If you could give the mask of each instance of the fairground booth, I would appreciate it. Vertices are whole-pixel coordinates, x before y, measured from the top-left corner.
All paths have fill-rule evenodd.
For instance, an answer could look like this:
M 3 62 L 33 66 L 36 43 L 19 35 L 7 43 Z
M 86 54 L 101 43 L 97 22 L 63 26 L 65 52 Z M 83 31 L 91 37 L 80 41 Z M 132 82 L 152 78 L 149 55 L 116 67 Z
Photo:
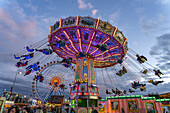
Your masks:
M 120 96 L 110 97 L 106 97 L 106 99 L 103 99 L 99 100 L 99 113 L 121 113 L 123 110 L 126 113 L 169 113 L 168 110 L 170 110 L 170 99 L 157 99 L 154 97 L 144 97 L 141 95 L 130 95 L 128 96 Z

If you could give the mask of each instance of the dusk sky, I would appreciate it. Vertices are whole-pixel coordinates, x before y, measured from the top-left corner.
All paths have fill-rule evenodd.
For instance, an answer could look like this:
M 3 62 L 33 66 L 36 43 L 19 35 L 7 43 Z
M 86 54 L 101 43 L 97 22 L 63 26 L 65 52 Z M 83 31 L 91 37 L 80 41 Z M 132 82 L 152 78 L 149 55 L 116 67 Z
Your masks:
M 14 79 L 16 73 L 18 69 L 15 65 L 16 61 L 13 56 L 15 54 L 23 50 L 26 45 L 30 45 L 39 41 L 47 37 L 50 32 L 50 27 L 57 21 L 61 18 L 65 18 L 71 16 L 90 16 L 94 18 L 99 18 L 104 21 L 108 21 L 110 23 L 114 26 L 118 27 L 123 33 L 128 40 L 128 47 L 132 49 L 138 53 L 146 56 L 150 64 L 157 68 L 161 69 L 164 74 L 162 76 L 165 83 L 159 86 L 155 87 L 157 92 L 161 93 L 170 92 L 170 26 L 170 0 L 0 0 L 0 66 L 0 95 L 4 89 L 9 91 Z M 32 94 L 31 89 L 32 78 L 29 76 L 18 75 L 14 90 L 15 91 L 22 94 Z

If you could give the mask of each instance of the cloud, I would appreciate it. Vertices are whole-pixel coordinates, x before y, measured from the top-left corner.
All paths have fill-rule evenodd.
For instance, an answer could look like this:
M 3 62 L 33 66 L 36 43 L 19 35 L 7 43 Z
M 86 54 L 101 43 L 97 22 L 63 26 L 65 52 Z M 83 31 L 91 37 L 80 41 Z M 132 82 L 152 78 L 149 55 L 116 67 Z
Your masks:
M 139 14 L 143 13 L 145 9 L 143 7 L 139 7 L 135 9 L 135 11 L 138 15 Z
M 87 3 L 87 4 L 82 0 L 77 0 L 79 5 L 79 9 L 92 9 L 93 7 L 94 6 L 90 3 Z
M 120 9 L 118 9 L 118 10 L 111 14 L 109 18 L 111 23 L 114 23 L 115 24 L 119 17 L 120 13 Z
M 4 46 L 1 46 L 1 50 L 8 50 L 9 52 L 9 48 L 14 50 L 15 49 L 17 49 L 17 47 L 21 47 L 22 44 L 23 46 L 25 42 L 30 41 L 34 41 L 37 34 L 37 25 L 36 27 L 37 21 L 32 18 L 31 18 L 27 20 L 26 19 L 21 21 L 22 22 L 15 21 L 15 20 L 12 16 L 10 12 L 4 11 L 1 7 L 0 9 L 0 37 L 1 35 L 0 44 L 3 45 L 10 45 L 8 49 L 8 47 Z M 22 41 L 25 40 L 24 42 Z
M 93 9 L 92 11 L 92 15 L 95 16 L 98 11 L 97 9 Z
M 158 61 L 157 67 L 158 65 L 160 69 L 168 71 L 170 68 L 170 56 L 169 58 L 170 54 L 170 33 L 166 34 L 165 34 L 158 37 L 156 37 L 157 42 L 156 43 L 151 49 L 150 51 L 150 55 L 155 56 L 157 61 Z
M 9 10 L 7 10 L 0 8 L 0 37 L 1 35 L 0 42 L 0 50 L 1 48 L 0 55 L 1 56 L 0 63 L 0 85 L 2 88 L 3 89 L 10 89 L 11 85 L 13 82 L 15 75 L 16 71 L 17 73 L 17 68 L 15 67 L 15 63 L 18 62 L 14 59 L 13 54 L 16 53 L 26 46 L 28 44 L 31 42 L 32 43 L 37 40 L 36 39 L 38 30 L 37 29 L 37 22 L 34 18 L 26 16 L 23 9 L 16 5 L 16 6 L 12 8 Z M 19 74 L 18 77 L 16 84 L 16 90 L 21 92 L 24 94 L 23 90 L 24 91 L 27 93 L 30 91 L 26 92 L 27 88 L 28 89 L 27 87 L 31 87 L 31 83 L 29 82 L 33 81 L 28 77 L 26 80 L 23 76 L 23 75 L 19 77 Z M 13 8 L 13 12 L 12 10 Z
M 163 14 L 159 14 L 153 17 L 148 17 L 144 16 L 140 17 L 140 21 L 139 23 L 141 24 L 142 30 L 143 32 L 148 33 L 164 33 L 169 31 L 170 26 L 170 22 Z
M 135 41 L 131 43 L 135 44 L 133 45 L 138 45 L 138 42 Z
M 168 4 L 170 1 L 170 0 L 158 0 L 162 3 L 160 4 Z
M 98 10 L 93 8 L 94 6 L 89 2 L 90 3 L 85 3 L 84 0 L 77 0 L 77 1 L 79 5 L 79 7 L 78 5 L 79 9 L 87 9 L 91 10 L 92 14 L 92 16 L 95 16 L 98 11 Z
M 28 2 L 30 3 L 26 3 L 25 6 L 25 7 L 30 9 L 34 12 L 37 12 L 38 11 L 38 7 L 33 5 L 31 1 L 29 0 Z

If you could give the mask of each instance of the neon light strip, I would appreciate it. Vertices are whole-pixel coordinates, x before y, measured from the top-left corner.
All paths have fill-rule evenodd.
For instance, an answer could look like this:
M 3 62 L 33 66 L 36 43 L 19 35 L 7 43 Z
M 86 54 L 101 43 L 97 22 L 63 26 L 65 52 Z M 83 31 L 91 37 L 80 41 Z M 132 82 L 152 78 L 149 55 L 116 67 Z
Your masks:
M 123 44 L 123 48 L 127 40 L 127 38 L 126 38 Z
M 117 26 L 115 30 L 113 35 L 114 37 L 116 33 L 118 28 L 117 29 Z
M 101 62 L 107 65 L 111 65 L 112 63 Z M 98 66 L 100 65 L 100 67 L 102 67 L 100 62 L 95 62 L 98 63 L 99 63 Z
M 65 57 L 72 57 L 74 56 L 67 55 L 62 56 Z
M 107 38 L 103 43 L 103 44 L 109 40 L 111 38 Z
M 79 29 L 77 29 L 78 35 L 78 37 L 80 37 L 80 33 Z
M 61 47 L 63 50 L 65 52 L 74 56 L 74 55 L 68 52 L 62 47 Z M 58 38 L 56 39 L 61 40 L 59 37 L 55 36 L 55 38 Z M 67 46 L 67 45 L 66 44 L 66 46 Z
M 62 47 L 60 47 L 64 50 L 63 51 L 69 54 L 74 56 L 74 54 L 72 54 L 67 51 Z
M 99 61 L 95 60 L 95 63 L 104 63 L 106 61 Z
M 76 25 L 78 25 L 79 17 L 80 16 L 77 16 L 77 20 Z
M 87 53 L 88 52 L 91 45 L 91 43 L 94 37 L 95 33 L 96 32 L 94 32 L 91 39 L 90 43 L 86 52 Z
M 79 39 L 79 44 L 81 52 L 82 52 L 81 41 L 80 37 Z
M 112 48 L 111 49 L 104 52 L 100 54 L 94 56 L 96 57 L 102 55 L 107 52 L 114 49 L 119 47 L 120 46 L 116 46 Z
M 50 25 L 50 35 L 52 33 L 52 29 Z
M 100 54 L 94 56 L 96 57 L 102 55 L 110 50 L 106 50 L 106 51 Z
M 101 62 L 112 61 L 117 61 L 115 60 L 108 60 L 102 61 L 98 61 L 94 60 L 97 62 Z
M 81 42 L 80 33 L 79 29 L 77 29 L 79 40 L 79 44 L 81 52 L 82 52 Z
M 65 54 L 65 52 L 58 50 L 54 50 L 60 52 L 61 52 Z
M 91 54 L 95 53 L 99 48 L 98 48 L 91 53 Z M 109 38 L 105 40 L 102 44 L 103 44 L 109 39 L 111 38 Z
M 74 52 L 70 49 L 66 46 L 68 45 L 65 45 L 67 49 L 71 51 L 72 53 L 76 53 Z M 59 37 L 55 36 L 55 38 L 58 38 L 56 39 L 61 40 Z M 65 52 L 67 51 L 63 49 L 65 48 L 61 47 Z M 70 53 L 69 53 L 69 54 L 73 55 Z
M 60 19 L 60 23 L 59 28 L 61 28 L 62 20 L 63 19 Z
M 66 35 L 72 46 L 75 50 L 77 52 L 78 54 L 78 52 L 74 46 L 71 40 L 70 39 L 70 38 L 66 32 L 64 31 L 63 31 L 65 35 Z
M 91 54 L 95 53 L 98 49 L 98 48 L 91 53 Z
M 75 54 L 74 50 L 73 52 L 66 44 L 66 48 L 70 51 Z
M 107 58 L 111 56 L 114 56 L 121 55 L 121 53 L 117 53 L 117 54 L 106 56 L 108 57 L 98 58 L 95 59 L 102 59 Z
M 99 26 L 100 19 L 98 17 L 97 26 L 96 24 L 96 29 L 98 29 L 98 24 Z
M 48 42 L 50 42 L 50 36 L 48 34 Z
M 59 37 L 55 36 L 55 38 L 58 38 L 56 39 L 61 40 Z

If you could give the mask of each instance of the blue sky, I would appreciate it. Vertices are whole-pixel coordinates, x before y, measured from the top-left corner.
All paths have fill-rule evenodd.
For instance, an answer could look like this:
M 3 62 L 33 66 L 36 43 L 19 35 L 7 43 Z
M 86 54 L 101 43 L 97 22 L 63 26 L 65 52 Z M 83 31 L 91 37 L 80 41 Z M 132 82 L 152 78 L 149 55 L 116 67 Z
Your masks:
M 170 73 L 170 34 L 170 0 L 104 0 L 41 0 L 0 0 L 0 50 L 1 48 L 0 57 L 1 55 L 0 64 L 0 77 L 1 91 L 5 88 L 9 88 L 11 84 L 17 69 L 14 65 L 16 61 L 13 60 L 12 54 L 20 51 L 26 45 L 30 45 L 44 38 L 49 34 L 50 28 L 55 22 L 61 18 L 65 18 L 71 16 L 89 16 L 110 22 L 114 26 L 118 27 L 118 29 L 122 31 L 126 38 L 128 38 L 128 47 L 134 50 L 140 54 L 142 54 L 146 56 L 151 64 L 157 66 L 162 69 L 166 73 Z M 170 78 L 168 77 L 169 83 L 165 84 L 166 86 L 170 85 Z M 24 84 L 18 82 L 18 87 L 20 87 Z M 170 91 L 170 89 L 165 88 L 166 91 Z M 22 80 L 25 78 L 24 77 L 18 78 Z

